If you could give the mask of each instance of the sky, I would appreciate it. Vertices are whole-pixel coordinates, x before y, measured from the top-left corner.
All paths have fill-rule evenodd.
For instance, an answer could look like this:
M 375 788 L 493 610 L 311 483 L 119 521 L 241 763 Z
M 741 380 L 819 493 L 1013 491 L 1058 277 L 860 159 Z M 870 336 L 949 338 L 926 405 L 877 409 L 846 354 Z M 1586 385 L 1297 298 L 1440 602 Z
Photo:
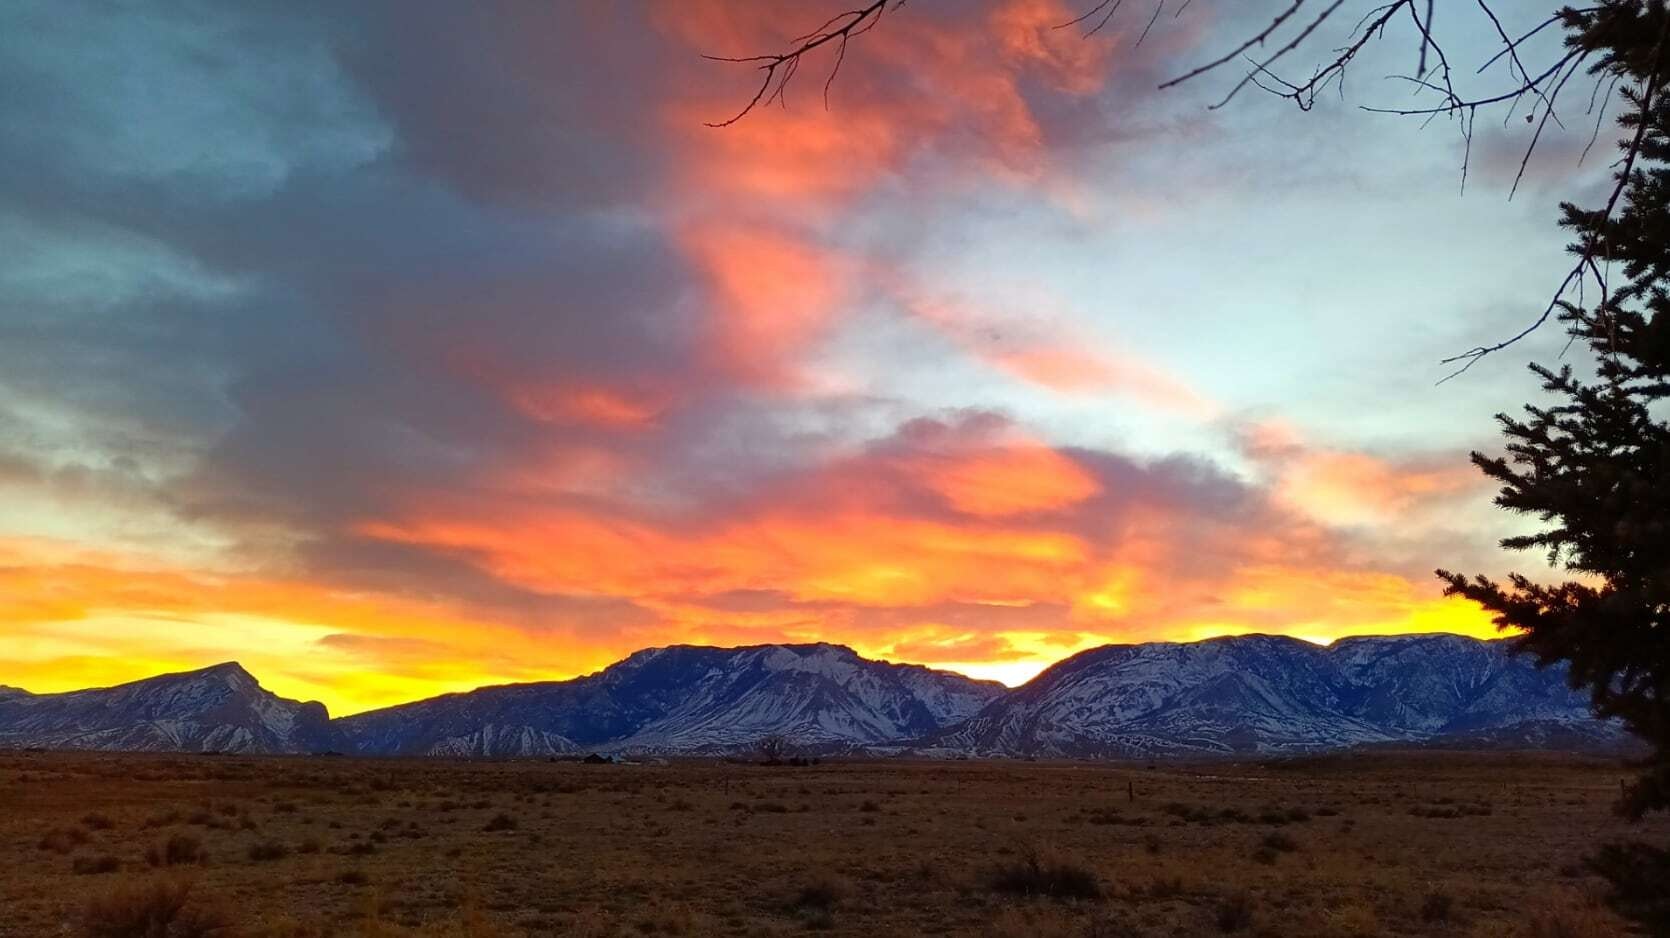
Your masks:
M 1137 41 L 1148 16 L 1124 13 L 1094 37 L 1055 27 L 1083 11 L 1074 0 L 913 0 L 852 44 L 823 101 L 830 58 L 810 59 L 782 102 L 716 130 L 754 91 L 748 68 L 702 58 L 773 51 L 843 5 L 719 0 L 144 4 L 19 0 L 0 6 L 0 682 L 48 693 L 238 659 L 273 690 L 347 713 L 485 684 L 571 677 L 657 644 L 822 641 L 1016 684 L 1068 654 L 1101 644 L 1264 632 L 1310 638 L 1436 630 L 1493 635 L 1483 611 L 1442 594 L 1435 566 L 1495 574 L 1539 565 L 1494 546 L 1513 529 L 1465 454 L 1498 446 L 1492 417 L 1536 392 L 1524 364 L 1557 359 L 1564 339 L 1547 329 L 1443 385 L 1442 357 L 1511 335 L 1542 311 L 1565 266 L 1556 205 L 1599 191 L 1606 161 L 1577 162 L 1592 117 L 1552 129 L 1513 199 L 1508 190 L 1530 130 L 1520 119 L 1479 120 L 1468 159 L 1455 125 L 1364 112 L 1411 94 L 1379 76 L 1408 69 L 1416 49 L 1396 26 L 1352 72 L 1345 91 L 1306 113 L 1253 89 L 1215 110 L 1237 72 L 1156 88 L 1267 24 L 1277 4 L 1192 2 Z M 1456 7 L 1451 55 L 1481 62 L 1491 35 Z M 1465 79 L 1486 90 L 1509 81 L 1500 68 Z

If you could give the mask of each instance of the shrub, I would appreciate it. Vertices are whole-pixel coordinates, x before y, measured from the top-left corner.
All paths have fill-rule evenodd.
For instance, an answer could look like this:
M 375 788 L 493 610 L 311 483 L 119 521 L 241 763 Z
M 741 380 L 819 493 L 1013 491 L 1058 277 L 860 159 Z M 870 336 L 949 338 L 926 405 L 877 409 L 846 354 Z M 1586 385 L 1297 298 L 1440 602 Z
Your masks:
M 336 877 L 337 882 L 344 885 L 359 886 L 366 885 L 369 881 L 369 877 L 364 871 L 355 869 L 342 870 Z
M 169 811 L 148 818 L 141 827 L 145 829 L 151 829 L 171 826 L 181 823 L 182 815 L 177 811 Z
M 155 882 L 138 886 L 126 886 L 89 903 L 81 916 L 81 934 L 88 938 L 230 938 L 237 933 L 231 914 L 223 903 L 196 893 L 191 884 L 183 882 Z
M 1102 894 L 1100 884 L 1092 871 L 1062 859 L 1042 856 L 1038 851 L 1029 849 L 1018 859 L 999 866 L 990 873 L 987 884 L 993 891 L 1025 896 L 1039 896 L 1057 899 L 1099 899 Z
M 1146 817 L 1138 816 L 1123 816 L 1117 808 L 1096 809 L 1085 816 L 1089 823 L 1099 825 L 1130 826 L 1146 826 L 1149 822 Z
M 1428 923 L 1439 923 L 1451 921 L 1453 913 L 1454 900 L 1450 895 L 1440 892 L 1432 892 L 1426 896 L 1420 909 L 1419 915 L 1421 920 Z
M 111 830 L 114 826 L 114 822 L 108 816 L 101 813 L 93 812 L 86 815 L 81 819 L 84 826 L 91 830 Z
M 171 866 L 206 862 L 206 855 L 198 838 L 183 834 L 178 834 L 170 837 L 161 844 L 154 844 L 147 850 L 146 861 L 153 867 Z
M 1184 891 L 1183 880 L 1179 877 L 1173 876 L 1171 877 L 1157 877 L 1150 883 L 1147 892 L 1150 897 L 1158 899 L 1172 898 L 1182 895 Z
M 1626 919 L 1644 926 L 1649 934 L 1670 934 L 1670 851 L 1639 843 L 1607 844 L 1589 862 L 1590 868 L 1610 883 L 1612 892 L 1607 898 L 1608 904 Z
M 487 822 L 483 829 L 484 832 L 494 832 L 515 830 L 518 826 L 517 820 L 507 814 L 500 813 Z
M 1261 842 L 1262 847 L 1275 852 L 1282 853 L 1298 851 L 1299 847 L 1297 843 L 1292 837 L 1280 832 L 1271 832 L 1264 837 Z
M 794 908 L 832 909 L 844 899 L 849 890 L 845 882 L 833 877 L 820 877 L 805 885 L 798 891 L 791 903 Z
M 1250 927 L 1253 921 L 1253 905 L 1250 897 L 1243 893 L 1236 893 L 1221 900 L 1217 908 L 1216 921 L 1219 930 L 1227 933 L 1240 931 Z
M 75 847 L 87 842 L 89 838 L 85 832 L 78 828 L 62 828 L 48 831 L 38 843 L 39 849 L 60 853 L 70 853 Z
M 251 846 L 248 851 L 248 856 L 251 861 L 258 862 L 266 862 L 280 860 L 289 855 L 289 848 L 283 844 L 275 841 L 264 841 Z
M 84 857 L 76 858 L 72 864 L 72 872 L 79 875 L 93 875 L 113 873 L 118 871 L 121 865 L 119 860 L 113 856 L 106 855 L 97 857 Z
M 849 890 L 845 881 L 829 876 L 821 876 L 803 886 L 789 902 L 790 912 L 809 930 L 826 930 L 834 927 L 834 910 L 846 896 Z

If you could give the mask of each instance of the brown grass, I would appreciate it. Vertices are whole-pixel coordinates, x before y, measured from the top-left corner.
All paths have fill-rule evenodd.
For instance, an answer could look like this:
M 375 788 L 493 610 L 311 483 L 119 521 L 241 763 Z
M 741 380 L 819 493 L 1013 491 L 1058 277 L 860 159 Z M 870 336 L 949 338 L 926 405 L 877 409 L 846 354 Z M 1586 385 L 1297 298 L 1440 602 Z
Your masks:
M 88 903 L 80 916 L 80 934 L 86 938 L 232 938 L 240 933 L 235 912 L 221 900 L 205 896 L 188 881 L 160 880 L 146 883 L 125 885 Z
M 146 850 L 145 859 L 151 867 L 167 867 L 191 864 L 200 864 L 207 861 L 207 855 L 199 838 L 184 834 L 175 834 L 158 843 L 153 844 Z
M 1250 936 L 1440 935 L 1449 938 L 1598 938 L 1622 933 L 1584 859 L 1602 839 L 1670 840 L 1663 818 L 1632 829 L 1609 812 L 1625 770 L 1614 763 L 1554 757 L 1390 754 L 1259 764 L 1159 765 L 866 761 L 775 767 L 694 762 L 599 767 L 544 763 L 0 753 L 0 936 L 114 935 L 152 911 L 186 922 L 221 907 L 244 938 L 721 935 L 770 938 L 815 932 L 866 937 L 915 934 L 1097 938 L 1228 934 Z M 182 896 L 174 876 L 185 870 L 194 884 Z

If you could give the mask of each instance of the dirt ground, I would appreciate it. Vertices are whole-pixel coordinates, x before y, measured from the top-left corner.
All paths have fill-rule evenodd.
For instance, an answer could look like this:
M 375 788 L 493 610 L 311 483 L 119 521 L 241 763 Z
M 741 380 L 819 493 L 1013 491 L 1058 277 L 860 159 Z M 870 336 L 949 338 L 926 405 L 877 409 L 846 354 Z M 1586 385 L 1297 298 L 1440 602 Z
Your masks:
M 814 931 L 851 935 L 1443 935 L 1578 938 L 1621 933 L 1580 861 L 1596 842 L 1635 835 L 1670 842 L 1670 825 L 1630 828 L 1609 813 L 1625 770 L 1615 761 L 1532 755 L 1388 754 L 1339 756 L 1288 762 L 1151 766 L 1006 762 L 829 761 L 800 768 L 690 762 L 640 765 L 34 753 L 0 754 L 0 936 L 144 936 L 148 921 L 173 918 L 171 936 L 574 935 L 788 935 Z

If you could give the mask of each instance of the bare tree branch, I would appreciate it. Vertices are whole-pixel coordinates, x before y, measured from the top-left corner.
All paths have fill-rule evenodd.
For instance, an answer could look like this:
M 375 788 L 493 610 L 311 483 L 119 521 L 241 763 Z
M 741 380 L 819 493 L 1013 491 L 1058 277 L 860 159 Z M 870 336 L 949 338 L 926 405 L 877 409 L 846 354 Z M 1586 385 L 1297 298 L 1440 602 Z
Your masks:
M 904 4 L 905 0 L 873 0 L 868 5 L 837 14 L 815 29 L 792 40 L 793 45 L 784 52 L 741 57 L 704 55 L 708 60 L 740 64 L 753 64 L 762 74 L 761 83 L 753 96 L 740 111 L 727 120 L 706 123 L 707 127 L 720 128 L 735 124 L 761 104 L 786 103 L 786 90 L 805 56 L 830 43 L 838 43 L 834 64 L 824 86 L 824 97 L 827 106 L 828 91 L 844 60 L 848 42 L 875 27 L 889 7 L 896 9 Z
M 1562 8 L 1519 35 L 1510 35 L 1494 7 L 1499 0 L 1473 0 L 1495 33 L 1500 47 L 1472 72 L 1483 76 L 1496 62 L 1507 60 L 1508 88 L 1483 94 L 1463 93 L 1456 85 L 1454 66 L 1434 27 L 1436 0 L 1386 0 L 1365 10 L 1346 35 L 1345 41 L 1304 78 L 1284 78 L 1278 70 L 1344 8 L 1348 0 L 1287 0 L 1269 23 L 1231 49 L 1158 85 L 1165 90 L 1242 62 L 1246 71 L 1210 109 L 1223 108 L 1249 85 L 1286 100 L 1307 112 L 1331 86 L 1343 96 L 1347 69 L 1372 42 L 1383 39 L 1399 16 L 1407 15 L 1418 44 L 1414 74 L 1390 76 L 1431 102 L 1401 107 L 1359 105 L 1365 112 L 1455 120 L 1463 145 L 1461 185 L 1464 192 L 1470 170 L 1475 121 L 1481 111 L 1500 107 L 1504 123 L 1515 118 L 1522 103 L 1530 102 L 1524 121 L 1536 125 L 1519 163 L 1508 197 L 1516 195 L 1549 124 L 1565 127 L 1556 106 L 1566 85 L 1588 61 L 1590 53 L 1571 43 L 1535 73 L 1522 55 L 1527 43 L 1550 26 L 1599 12 L 1603 7 Z M 707 56 L 718 61 L 753 65 L 763 73 L 760 86 L 739 113 L 711 127 L 732 125 L 763 103 L 786 103 L 786 89 L 806 55 L 833 43 L 835 59 L 823 87 L 826 108 L 829 90 L 844 61 L 849 41 L 875 27 L 885 12 L 902 6 L 906 0 L 872 0 L 866 5 L 840 13 L 798 38 L 783 52 L 736 58 Z M 1569 307 L 1565 297 L 1591 279 L 1600 287 L 1602 309 L 1610 296 L 1591 238 L 1545 309 L 1529 327 L 1499 343 L 1477 347 L 1443 361 L 1462 365 L 1439 383 L 1458 376 L 1483 357 L 1510 346 L 1536 330 L 1558 310 Z M 1659 37 L 1650 79 L 1637 91 L 1624 90 L 1636 119 L 1636 132 L 1619 163 L 1617 180 L 1600 219 L 1611 219 L 1640 154 L 1647 111 L 1661 91 L 1659 60 L 1665 42 Z M 1053 28 L 1084 27 L 1085 38 L 1100 32 L 1123 6 L 1125 0 L 1095 0 L 1079 15 Z M 1598 76 L 1590 94 L 1589 111 L 1606 86 L 1584 158 L 1598 137 L 1619 78 L 1608 79 L 1603 63 L 1588 70 Z M 1145 42 L 1170 1 L 1157 0 L 1135 44 Z M 1170 18 L 1179 18 L 1193 0 L 1182 0 Z M 1300 17 L 1308 1 L 1318 4 L 1311 15 Z M 1257 57 L 1251 51 L 1269 46 L 1273 51 Z

